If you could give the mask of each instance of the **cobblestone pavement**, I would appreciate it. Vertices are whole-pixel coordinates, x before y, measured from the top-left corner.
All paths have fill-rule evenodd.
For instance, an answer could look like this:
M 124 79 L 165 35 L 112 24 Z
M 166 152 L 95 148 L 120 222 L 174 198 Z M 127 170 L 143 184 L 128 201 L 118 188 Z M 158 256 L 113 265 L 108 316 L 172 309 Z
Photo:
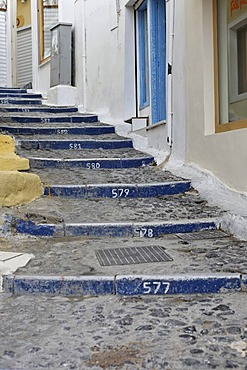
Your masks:
M 157 167 L 138 167 L 140 168 L 118 169 L 106 169 L 99 171 L 88 171 L 87 169 L 79 168 L 72 168 L 68 171 L 62 172 L 61 169 L 53 168 L 54 169 L 46 168 L 45 172 L 44 169 L 34 169 L 30 171 L 39 175 L 44 183 L 55 184 L 64 184 L 62 185 L 71 184 L 99 184 L 110 183 L 137 184 L 135 183 L 143 184 L 156 182 L 175 181 L 184 180 L 173 175 L 167 171 L 162 171 Z
M 114 149 L 110 150 L 100 149 L 93 149 L 85 150 L 87 149 L 79 150 L 51 150 L 53 149 L 47 150 L 30 150 L 18 149 L 17 153 L 21 156 L 28 158 L 59 158 L 74 159 L 97 158 L 101 157 L 102 158 L 138 158 L 147 156 L 148 155 L 133 149 Z
M 59 297 L 27 296 L 14 297 L 4 294 L 0 295 L 0 314 L 1 320 L 0 343 L 0 369 L 50 369 L 54 370 L 69 369 L 122 369 L 126 370 L 143 369 L 195 370 L 202 369 L 247 369 L 247 334 L 246 293 L 235 293 L 218 296 L 193 296 L 128 298 L 104 297 L 81 299 Z
M 116 134 L 95 135 L 94 138 L 93 138 L 88 135 L 75 135 L 63 134 L 59 137 L 56 135 L 35 135 L 35 137 L 30 137 L 30 135 L 14 135 L 14 136 L 18 141 L 18 139 L 25 140 L 73 140 L 79 141 L 84 140 L 125 140 L 127 139 Z
M 188 192 L 183 194 L 153 198 L 141 198 L 133 199 L 129 198 L 111 199 L 67 199 L 55 197 L 47 198 L 41 198 L 28 205 L 18 207 L 16 211 L 10 211 L 6 210 L 6 212 L 25 214 L 30 214 L 29 219 L 34 221 L 51 220 L 54 222 L 60 222 L 64 221 L 68 223 L 74 222 L 78 223 L 105 222 L 109 222 L 113 223 L 120 222 L 154 222 L 184 219 L 193 219 L 220 216 L 221 211 L 215 207 L 209 205 L 196 194 Z
M 2 251 L 33 254 L 35 258 L 31 260 L 27 266 L 18 270 L 16 274 L 29 275 L 81 275 L 128 275 L 139 274 L 143 275 L 156 274 L 166 274 L 215 273 L 236 273 L 247 274 L 247 269 L 246 252 L 247 242 L 242 242 L 229 237 L 186 241 L 174 235 L 168 235 L 160 238 L 151 239 L 127 238 L 91 238 L 87 237 L 69 238 L 42 238 L 22 236 L 15 237 L 9 235 L 9 239 L 0 241 L 0 246 Z M 161 246 L 173 260 L 167 262 L 109 266 L 100 266 L 95 251 L 116 248 L 144 247 L 143 246 Z
M 95 126 L 99 127 L 106 126 L 110 126 L 110 125 L 106 123 L 96 122 L 92 123 L 88 122 L 79 123 L 61 122 L 50 122 L 48 125 L 47 123 L 45 127 L 63 127 L 67 128 L 76 127 L 82 127 Z M 19 122 L 8 121 L 4 122 L 2 119 L 1 122 L 1 126 L 8 127 L 19 127 L 17 128 L 26 127 L 34 127 L 32 128 L 38 127 L 42 127 L 43 125 L 39 123 L 35 122 L 27 122 L 29 123 Z

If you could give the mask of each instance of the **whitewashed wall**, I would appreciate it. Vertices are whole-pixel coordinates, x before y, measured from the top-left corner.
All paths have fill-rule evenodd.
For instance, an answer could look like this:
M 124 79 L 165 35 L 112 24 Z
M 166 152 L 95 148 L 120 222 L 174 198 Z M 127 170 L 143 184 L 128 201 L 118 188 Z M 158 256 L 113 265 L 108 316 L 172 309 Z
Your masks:
M 39 92 L 46 96 L 48 91 L 50 87 L 50 63 L 48 60 L 40 65 L 39 62 L 39 37 L 38 33 L 37 4 L 36 0 L 31 2 L 32 8 L 32 32 L 33 54 L 33 90 Z M 59 22 L 72 23 L 70 24 L 74 25 L 74 1 L 70 0 L 59 0 Z
M 111 120 L 123 119 L 124 111 L 124 9 L 124 1 L 108 0 L 101 1 L 95 0 L 86 1 L 82 0 L 78 0 L 75 4 L 78 11 L 75 20 L 76 28 L 75 28 L 77 44 L 77 70 L 76 74 L 79 94 L 81 103 L 86 111 L 97 112 L 103 119 L 111 118 Z M 82 14 L 83 20 L 77 15 Z
M 247 129 L 236 130 L 229 132 L 215 134 L 214 129 L 213 84 L 214 80 L 213 72 L 212 21 L 209 0 L 180 0 L 176 5 L 184 4 L 184 10 L 182 13 L 177 9 L 177 17 L 176 21 L 180 24 L 184 23 L 184 37 L 182 37 L 182 32 L 177 29 L 175 35 L 176 41 L 175 52 L 178 59 L 180 51 L 184 49 L 184 58 L 182 53 L 180 62 L 177 61 L 176 72 L 174 76 L 176 89 L 174 95 L 175 100 L 174 107 L 174 141 L 173 154 L 179 153 L 179 146 L 185 146 L 184 155 L 184 159 L 186 163 L 193 163 L 201 167 L 214 173 L 225 184 L 238 191 L 247 191 L 247 171 L 245 170 L 247 161 L 247 151 L 246 147 L 247 137 Z M 181 82 L 181 91 L 184 89 L 184 98 L 182 91 L 179 92 L 179 85 Z M 184 119 L 181 117 L 184 112 Z M 180 73 L 178 66 L 180 65 Z

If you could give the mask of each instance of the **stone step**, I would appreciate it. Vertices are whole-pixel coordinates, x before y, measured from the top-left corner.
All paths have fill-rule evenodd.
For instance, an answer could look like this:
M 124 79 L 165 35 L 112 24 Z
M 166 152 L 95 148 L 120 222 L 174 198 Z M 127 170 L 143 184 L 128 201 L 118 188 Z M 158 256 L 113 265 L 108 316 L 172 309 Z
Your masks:
M 2 122 L 8 122 L 29 123 L 36 123 L 44 125 L 48 125 L 52 123 L 93 123 L 98 122 L 98 117 L 97 115 L 85 114 L 80 114 L 74 115 L 70 114 L 59 116 L 55 114 L 52 116 L 30 116 L 26 114 L 24 115 L 20 115 L 16 116 L 10 115 L 2 115 Z
M 136 296 L 145 295 L 165 295 L 202 293 L 218 293 L 234 290 L 246 289 L 247 281 L 244 249 L 241 242 L 233 239 L 221 231 L 209 231 L 184 234 L 171 234 L 156 238 L 120 238 L 116 239 L 105 236 L 104 238 L 87 238 L 83 237 L 71 238 L 40 238 L 37 244 L 37 238 L 29 238 L 20 235 L 13 241 L 15 250 L 35 257 L 26 266 L 21 268 L 13 275 L 5 276 L 3 287 L 5 291 L 14 294 L 47 294 L 73 296 L 111 294 Z M 184 244 L 183 239 L 187 239 L 190 241 Z M 109 284 L 113 284 L 113 288 L 109 290 Z M 160 258 L 164 253 L 167 258 Z
M 58 185 L 82 185 L 93 184 L 98 185 L 105 184 L 132 184 L 133 187 L 136 184 L 145 184 L 149 185 L 153 183 L 162 183 L 167 182 L 171 183 L 178 182 L 184 182 L 184 179 L 177 177 L 166 171 L 161 171 L 158 167 L 152 166 L 148 166 L 146 167 L 113 169 L 97 169 L 97 171 L 88 171 L 88 169 L 82 168 L 70 168 L 69 171 L 62 171 L 58 168 L 33 169 L 33 172 L 39 175 L 43 183 L 49 185 L 53 184 Z
M 5 98 L 13 98 L 30 99 L 41 99 L 42 97 L 42 95 L 41 94 L 29 93 L 21 93 L 17 91 L 18 92 L 0 92 L 0 99 Z
M 154 164 L 154 157 L 128 157 L 122 158 L 116 157 L 114 158 L 113 154 L 108 151 L 108 155 L 111 154 L 113 158 L 107 157 L 109 158 L 96 157 L 92 158 L 90 152 L 90 158 L 82 159 L 77 158 L 72 159 L 50 158 L 40 158 L 28 157 L 31 169 L 38 168 L 49 168 L 70 169 L 75 167 L 84 168 L 88 170 L 95 170 L 109 168 L 113 169 L 120 168 L 128 168 L 149 166 Z M 78 153 L 76 154 L 80 157 Z
M 0 104 L 4 106 L 7 105 L 23 105 L 28 106 L 32 105 L 41 106 L 42 104 L 42 99 L 34 99 L 30 98 L 26 99 L 22 98 L 17 99 L 13 98 L 5 98 L 1 97 L 0 100 Z
M 245 252 L 241 242 L 233 239 L 221 230 L 182 234 L 171 234 L 156 238 L 114 238 L 109 237 L 101 238 L 87 238 L 83 237 L 73 238 L 34 238 L 19 234 L 12 242 L 13 250 L 35 256 L 25 267 L 17 271 L 16 275 L 41 275 L 57 275 L 64 276 L 68 275 L 78 276 L 89 273 L 93 275 L 156 275 L 191 274 L 228 274 L 229 272 L 247 274 L 247 268 Z M 150 252 L 157 248 L 167 254 L 167 260 L 159 258 Z M 99 251 L 107 254 L 109 259 L 103 264 L 99 255 Z M 139 258 L 135 257 L 135 251 L 139 253 L 143 249 L 142 254 Z M 185 243 L 181 237 L 188 238 L 189 242 Z M 110 258 L 116 253 L 118 257 Z M 129 259 L 131 254 L 133 260 Z
M 64 223 L 69 224 L 75 222 L 79 224 L 84 224 L 105 223 L 109 224 L 124 223 L 155 223 L 170 222 L 172 221 L 181 222 L 181 220 L 193 220 L 200 219 L 217 218 L 221 216 L 222 212 L 215 207 L 208 205 L 199 195 L 189 192 L 188 193 L 163 196 L 155 198 L 142 198 L 138 199 L 125 197 L 108 199 L 101 198 L 97 199 L 92 198 L 84 199 L 67 199 L 55 197 L 45 197 L 38 199 L 30 204 L 18 207 L 17 215 L 28 215 L 27 219 L 34 222 L 49 223 L 51 222 L 60 225 Z M 88 188 L 88 195 L 93 194 L 95 189 Z
M 47 150 L 45 149 L 58 150 L 73 150 L 96 149 L 112 149 L 133 148 L 133 144 L 132 140 L 126 139 L 117 140 L 119 139 L 112 140 L 114 139 L 102 140 L 85 139 L 83 140 L 78 138 L 77 140 L 71 140 L 73 139 L 67 140 L 66 139 L 60 140 L 56 140 L 52 139 L 52 140 L 47 139 L 33 140 L 22 140 L 22 139 L 18 141 L 18 147 L 29 150 L 30 149 Z
M 111 184 L 107 184 L 72 185 L 45 185 L 44 194 L 45 195 L 50 197 L 75 198 L 135 198 L 158 197 L 166 195 L 172 195 L 182 193 L 189 191 L 191 186 L 190 182 L 186 181 L 182 182 L 177 181 L 177 182 L 156 183 L 144 184 L 121 184 L 117 183 Z
M 129 158 L 142 158 L 149 159 L 151 164 L 154 160 L 153 161 L 153 157 L 147 155 L 132 148 L 114 149 L 109 149 L 107 150 L 98 148 L 94 149 L 82 150 L 80 148 L 74 147 L 71 149 L 64 150 L 60 149 L 24 149 L 18 147 L 17 150 L 18 155 L 31 159 L 36 159 L 45 160 L 52 159 L 56 161 L 60 159 L 62 160 L 78 160 L 82 159 L 84 160 L 107 159 L 114 159 L 119 160 Z
M 13 107 L 5 105 L 4 107 L 0 108 L 1 113 L 2 112 L 9 113 L 31 113 L 29 114 L 38 113 L 47 113 L 51 114 L 68 113 L 75 113 L 79 110 L 75 107 L 62 107 L 45 106 L 43 105 L 39 107 Z
M 42 141 L 40 142 L 46 141 L 50 142 L 51 141 L 85 141 L 83 140 L 90 141 L 97 141 L 116 140 L 121 141 L 130 140 L 118 135 L 115 133 L 104 134 L 100 134 L 96 131 L 97 135 L 93 134 L 80 134 L 80 132 L 84 132 L 84 128 L 80 127 L 78 127 L 78 133 L 70 133 L 73 130 L 69 130 L 69 133 L 65 133 L 64 134 L 64 129 L 63 129 L 57 132 L 59 133 L 48 135 L 35 135 L 27 135 L 15 134 L 14 136 L 17 142 L 17 146 L 20 142 L 32 141 L 37 142 Z M 88 129 L 91 128 L 95 128 L 95 126 L 90 126 L 86 128 Z M 66 130 L 65 128 L 65 132 L 67 132 Z
M 24 124 L 19 124 L 17 127 L 16 124 L 8 124 L 8 125 L 0 123 L 0 130 L 15 135 L 57 135 L 63 137 L 67 135 L 98 135 L 115 133 L 115 127 L 99 123 L 97 125 L 93 125 L 90 123 L 84 123 L 79 126 L 71 123 L 62 126 L 61 124 L 55 123 L 49 125 L 49 127 L 39 127 L 35 124 L 30 124 L 27 126 Z

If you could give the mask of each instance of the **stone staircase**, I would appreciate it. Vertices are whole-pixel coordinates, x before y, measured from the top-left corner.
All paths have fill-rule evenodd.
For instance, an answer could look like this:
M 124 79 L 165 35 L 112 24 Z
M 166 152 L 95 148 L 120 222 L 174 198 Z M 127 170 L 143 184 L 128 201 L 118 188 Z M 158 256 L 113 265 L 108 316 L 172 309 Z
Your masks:
M 167 254 L 167 261 L 164 255 L 168 245 L 172 245 L 171 240 L 179 242 L 184 235 L 190 235 L 196 239 L 214 241 L 218 238 L 229 238 L 218 229 L 221 210 L 207 204 L 191 186 L 190 182 L 171 174 L 156 167 L 154 158 L 133 148 L 132 140 L 120 137 L 115 132 L 115 128 L 99 121 L 96 115 L 79 113 L 76 108 L 64 107 L 50 107 L 42 104 L 42 97 L 38 94 L 29 94 L 24 90 L 0 89 L 1 124 L 0 131 L 15 136 L 18 154 L 30 160 L 30 171 L 39 175 L 44 186 L 44 196 L 30 204 L 12 209 L 5 209 L 6 225 L 11 229 L 12 241 L 15 246 L 14 235 L 25 236 L 25 245 L 32 245 L 28 251 L 37 254 L 37 243 L 43 244 L 43 237 L 51 246 L 56 240 L 66 248 L 78 242 L 78 237 L 82 244 L 90 244 L 90 258 L 80 250 L 81 266 L 87 260 L 88 266 L 94 259 L 94 266 L 114 266 L 115 270 L 92 267 L 80 274 L 78 270 L 73 271 L 73 255 L 64 255 L 62 260 L 53 255 L 52 264 L 54 268 L 58 260 L 69 265 L 69 275 L 62 269 L 48 269 L 50 276 L 45 274 L 46 269 L 41 257 L 39 264 L 43 266 L 35 276 L 35 259 L 25 268 L 13 276 L 5 276 L 4 281 L 4 289 L 11 292 L 19 293 L 32 292 L 74 295 L 121 294 L 164 294 L 218 292 L 224 289 L 239 289 L 241 282 L 239 276 L 213 275 L 181 276 L 141 275 L 148 265 L 153 272 L 158 263 L 166 271 L 165 265 L 174 260 Z M 32 239 L 28 239 L 27 235 L 35 236 L 36 252 Z M 127 265 L 127 271 L 121 268 Z M 201 273 L 200 267 L 195 273 Z M 75 279 L 74 275 L 81 275 Z

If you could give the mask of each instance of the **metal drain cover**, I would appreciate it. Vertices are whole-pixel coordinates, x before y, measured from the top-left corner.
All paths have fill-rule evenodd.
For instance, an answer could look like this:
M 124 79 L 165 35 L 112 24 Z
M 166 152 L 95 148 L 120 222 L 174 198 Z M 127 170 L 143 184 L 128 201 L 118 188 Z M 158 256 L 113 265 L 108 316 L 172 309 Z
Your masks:
M 166 262 L 174 260 L 164 251 L 164 248 L 157 246 L 149 246 L 147 247 L 135 247 L 117 248 L 101 250 L 95 250 L 96 256 L 101 266 L 126 265 L 146 263 L 162 262 Z
M 185 241 L 191 241 L 203 239 L 207 239 L 224 238 L 229 236 L 229 235 L 220 230 L 214 230 L 210 231 L 203 231 L 191 233 L 185 234 L 187 233 L 181 234 L 176 234 L 177 237 Z

